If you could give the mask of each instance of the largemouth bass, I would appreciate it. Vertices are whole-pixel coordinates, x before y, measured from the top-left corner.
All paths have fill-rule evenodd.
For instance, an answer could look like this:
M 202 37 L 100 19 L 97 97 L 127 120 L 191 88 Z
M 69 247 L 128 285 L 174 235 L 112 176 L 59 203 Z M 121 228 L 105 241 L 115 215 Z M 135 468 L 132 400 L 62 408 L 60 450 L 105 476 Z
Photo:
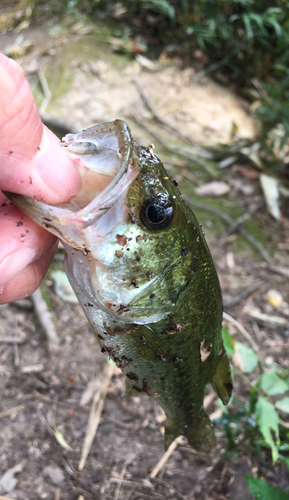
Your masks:
M 199 450 L 207 450 L 216 442 L 210 421 L 203 407 L 203 401 L 206 385 L 210 382 L 224 404 L 228 403 L 232 390 L 231 371 L 221 338 L 222 298 L 218 277 L 201 226 L 178 190 L 177 186 L 151 148 L 146 148 L 134 141 L 125 122 L 116 121 L 96 126 L 74 135 L 69 134 L 63 138 L 61 143 L 78 166 L 83 180 L 82 190 L 73 200 L 61 206 L 52 206 L 15 194 L 5 193 L 13 202 L 34 220 L 59 237 L 65 248 L 65 267 L 69 280 L 94 331 L 103 352 L 107 352 L 127 377 L 127 395 L 146 394 L 156 399 L 166 413 L 165 440 L 166 448 L 178 435 L 185 435 L 190 445 Z

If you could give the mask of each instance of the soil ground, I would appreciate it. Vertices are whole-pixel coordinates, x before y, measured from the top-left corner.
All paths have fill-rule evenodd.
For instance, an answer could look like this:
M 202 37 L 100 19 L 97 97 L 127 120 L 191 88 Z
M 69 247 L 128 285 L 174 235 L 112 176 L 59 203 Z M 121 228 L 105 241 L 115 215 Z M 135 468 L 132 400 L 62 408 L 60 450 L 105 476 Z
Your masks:
M 49 354 L 45 337 L 30 300 L 2 306 L 0 310 L 0 494 L 15 500 L 90 500 L 183 499 L 190 500 L 244 500 L 252 498 L 245 482 L 245 474 L 262 476 L 274 485 L 284 488 L 289 484 L 288 475 L 282 465 L 272 467 L 269 453 L 263 450 L 261 457 L 252 452 L 247 441 L 225 454 L 227 442 L 222 425 L 215 427 L 218 445 L 210 454 L 198 454 L 184 442 L 178 446 L 155 479 L 149 479 L 149 474 L 164 453 L 163 426 L 163 413 L 152 398 L 146 397 L 123 399 L 124 376 L 116 368 L 105 400 L 98 431 L 83 471 L 79 472 L 78 467 L 91 405 L 88 388 L 93 380 L 103 381 L 107 359 L 101 352 L 79 305 L 66 303 L 56 295 L 49 272 L 41 289 L 49 305 L 60 341 L 58 353 Z M 92 30 L 71 21 L 61 24 L 52 19 L 43 25 L 31 26 L 23 32 L 24 39 L 34 41 L 33 50 L 17 59 L 28 76 L 39 106 L 44 98 L 34 69 L 40 68 L 45 75 L 52 95 L 47 111 L 51 114 L 66 120 L 79 130 L 95 124 L 121 118 L 129 122 L 134 137 L 144 144 L 156 143 L 158 156 L 165 155 L 167 168 L 178 178 L 181 191 L 192 197 L 196 186 L 208 180 L 207 174 L 190 162 L 176 166 L 157 142 L 138 122 L 150 117 L 132 80 L 136 74 L 160 113 L 184 129 L 198 143 L 229 142 L 233 123 L 237 125 L 239 137 L 253 137 L 254 125 L 246 103 L 226 88 L 206 78 L 197 83 L 192 82 L 195 69 L 181 69 L 177 61 L 165 60 L 154 73 L 142 67 L 133 56 L 114 53 L 109 43 L 102 40 L 110 34 L 108 28 L 101 23 Z M 216 243 L 225 225 L 214 213 L 196 209 L 196 215 L 204 227 L 221 282 L 225 303 L 250 286 L 262 280 L 266 282 L 260 289 L 227 311 L 236 319 L 240 320 L 260 347 L 262 359 L 289 369 L 288 325 L 289 318 L 288 254 L 289 230 L 273 221 L 263 206 L 248 222 L 247 227 L 266 247 L 273 257 L 272 265 L 267 264 L 242 236 L 236 234 L 228 238 L 221 247 Z M 231 187 L 226 197 L 204 201 L 220 206 L 236 218 L 262 199 L 258 178 L 243 177 L 250 170 L 248 165 L 235 165 L 217 175 Z M 252 318 L 247 312 L 255 308 L 268 315 L 276 315 L 286 319 L 287 324 L 280 326 Z M 283 300 L 278 310 L 264 300 L 266 292 L 271 289 L 279 290 Z M 242 379 L 235 376 L 235 395 L 246 403 L 249 390 Z M 15 43 L 18 33 L 11 32 L 1 37 L 0 50 L 4 51 Z M 1 477 L 16 465 L 15 483 L 3 488 Z M 215 397 L 208 408 L 209 415 L 220 408 Z M 18 337 L 18 347 L 5 341 L 9 337 Z M 244 341 L 233 327 L 228 325 L 234 338 Z M 56 428 L 64 438 L 60 444 L 55 437 Z M 197 180 L 195 185 L 188 179 L 187 171 Z M 53 269 L 62 267 L 60 261 L 53 261 Z M 238 411 L 233 403 L 230 411 Z

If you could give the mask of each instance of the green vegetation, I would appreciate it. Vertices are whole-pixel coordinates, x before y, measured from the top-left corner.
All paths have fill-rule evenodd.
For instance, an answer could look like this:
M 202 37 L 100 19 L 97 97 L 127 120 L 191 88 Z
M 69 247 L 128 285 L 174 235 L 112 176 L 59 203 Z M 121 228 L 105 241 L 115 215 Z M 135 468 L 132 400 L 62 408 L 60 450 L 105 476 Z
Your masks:
M 289 496 L 278 488 L 273 487 L 267 483 L 257 478 L 247 476 L 246 479 L 248 485 L 254 497 L 260 500 L 289 500 Z
M 279 365 L 262 363 L 255 350 L 235 340 L 229 333 L 227 329 L 223 327 L 223 339 L 228 355 L 237 353 L 242 369 L 233 368 L 235 378 L 241 376 L 243 384 L 247 385 L 249 397 L 245 403 L 233 395 L 232 402 L 239 409 L 233 413 L 222 405 L 224 415 L 214 423 L 223 424 L 227 439 L 227 446 L 226 455 L 236 453 L 238 447 L 248 447 L 262 458 L 266 448 L 271 450 L 273 464 L 279 461 L 284 463 L 289 471 L 289 460 L 288 455 L 289 447 L 288 443 L 289 433 L 287 427 L 282 426 L 285 416 L 289 414 L 289 397 L 285 395 L 289 390 L 289 371 L 281 368 Z M 278 488 L 274 488 L 265 482 L 255 478 L 247 477 L 247 483 L 255 498 L 262 500 L 272 499 L 289 500 L 289 495 Z M 261 373 L 253 382 L 249 379 L 250 373 L 254 375 L 258 368 Z
M 37 14 L 41 11 L 79 15 L 84 14 L 99 18 L 117 18 L 118 22 L 114 34 L 125 39 L 141 35 L 148 41 L 149 51 L 156 56 L 170 44 L 170 52 L 180 55 L 188 65 L 193 61 L 196 49 L 204 52 L 205 72 L 217 77 L 221 74 L 228 76 L 230 81 L 235 81 L 239 89 L 245 91 L 258 101 L 255 112 L 260 125 L 259 134 L 260 138 L 278 146 L 282 149 L 289 137 L 289 54 L 288 50 L 289 38 L 289 0 L 263 0 L 259 2 L 252 0 L 180 0 L 124 0 L 120 2 L 116 0 L 51 0 L 47 2 L 40 0 L 31 0 L 32 5 L 37 5 Z

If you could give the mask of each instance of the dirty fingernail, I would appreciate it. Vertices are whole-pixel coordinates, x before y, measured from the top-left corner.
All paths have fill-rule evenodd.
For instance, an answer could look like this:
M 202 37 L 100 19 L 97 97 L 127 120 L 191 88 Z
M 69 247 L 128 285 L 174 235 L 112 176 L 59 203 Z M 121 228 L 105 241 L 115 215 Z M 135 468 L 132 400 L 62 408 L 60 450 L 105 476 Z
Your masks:
M 4 258 L 0 264 L 0 287 L 14 278 L 18 274 L 28 265 L 32 262 L 34 258 L 36 253 L 34 249 L 29 247 L 25 247 L 18 250 L 8 255 Z

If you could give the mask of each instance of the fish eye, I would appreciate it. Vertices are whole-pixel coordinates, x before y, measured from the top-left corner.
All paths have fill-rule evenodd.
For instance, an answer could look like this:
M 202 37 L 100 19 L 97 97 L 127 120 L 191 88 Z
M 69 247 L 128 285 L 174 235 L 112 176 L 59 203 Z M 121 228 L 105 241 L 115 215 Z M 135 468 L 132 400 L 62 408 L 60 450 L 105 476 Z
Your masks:
M 140 218 L 142 222 L 147 228 L 155 230 L 159 230 L 167 228 L 171 224 L 173 217 L 173 207 L 170 202 L 166 200 L 167 201 L 156 199 L 158 200 L 149 200 L 142 205 L 140 212 Z

